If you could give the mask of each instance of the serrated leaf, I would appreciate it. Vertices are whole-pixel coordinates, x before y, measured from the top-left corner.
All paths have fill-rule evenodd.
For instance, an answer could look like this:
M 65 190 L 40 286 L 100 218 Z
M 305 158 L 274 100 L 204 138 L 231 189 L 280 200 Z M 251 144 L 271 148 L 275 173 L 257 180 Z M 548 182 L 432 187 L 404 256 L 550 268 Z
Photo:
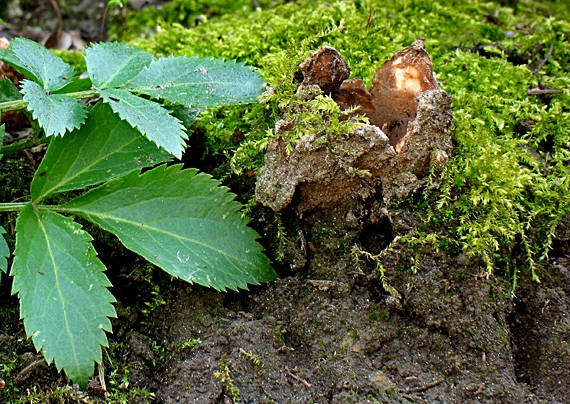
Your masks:
M 25 77 L 38 82 L 40 81 L 33 72 L 30 71 L 26 66 L 11 50 L 7 49 L 0 49 L 0 60 L 6 63 L 22 74 Z
M 103 89 L 114 87 L 123 87 L 145 67 L 149 65 L 155 58 L 153 55 L 139 48 L 121 43 L 113 42 L 115 43 L 102 43 L 96 44 L 86 49 L 85 54 L 85 59 L 89 76 L 96 87 Z
M 3 101 L 8 101 L 17 100 L 23 98 L 16 86 L 9 79 L 4 77 L 4 78 L 0 79 L 0 101 L 5 102 Z
M 74 74 L 73 68 L 49 50 L 40 44 L 25 38 L 16 38 L 11 41 L 7 50 L 0 51 L 0 60 L 4 61 L 13 67 L 27 78 L 40 84 L 46 92 L 53 91 L 61 88 L 70 83 Z
M 240 204 L 233 200 L 234 196 L 207 174 L 196 174 L 196 169 L 182 170 L 180 164 L 168 167 L 160 166 L 141 175 L 136 172 L 132 172 L 94 189 L 64 205 L 64 210 L 84 217 L 117 236 L 126 247 L 136 252 L 176 277 L 220 290 L 242 288 L 250 284 L 273 280 L 276 276 L 262 252 L 262 247 L 255 241 L 258 237 L 257 233 L 246 225 L 239 212 Z
M 103 182 L 133 170 L 156 164 L 170 159 L 171 155 L 158 147 L 143 136 L 139 132 L 117 116 L 108 105 L 99 101 L 90 112 L 86 122 L 81 128 L 72 132 L 61 138 L 56 138 L 52 140 L 44 157 L 34 176 L 31 186 L 31 192 L 32 200 L 36 203 L 45 198 L 56 193 L 83 188 Z
M 220 105 L 254 102 L 264 89 L 264 81 L 260 79 L 259 73 L 255 72 L 249 67 L 234 61 L 227 61 L 216 59 L 180 56 L 176 57 L 171 56 L 155 60 L 136 77 L 132 80 L 129 86 L 131 90 L 149 95 L 155 98 L 163 99 L 184 105 L 204 108 Z
M 191 128 L 195 122 L 200 112 L 200 109 L 192 108 L 183 105 L 177 104 L 170 104 L 165 107 L 171 115 L 178 119 L 186 129 Z
M 113 110 L 123 119 L 136 128 L 149 139 L 176 157 L 181 158 L 185 145 L 184 141 L 187 137 L 183 126 L 179 120 L 169 114 L 167 110 L 157 103 L 134 95 L 123 89 L 107 89 L 103 90 L 98 90 L 104 101 L 110 105 Z
M 62 367 L 73 381 L 84 385 L 93 372 L 94 361 L 101 363 L 101 345 L 107 346 L 105 331 L 111 331 L 110 317 L 117 316 L 112 304 L 115 300 L 107 288 L 111 285 L 104 273 L 105 267 L 98 258 L 91 243 L 92 237 L 68 217 L 49 211 L 37 211 L 30 203 L 20 212 L 16 224 L 16 245 L 11 273 L 13 280 L 12 293 L 18 293 L 20 302 L 20 313 L 27 335 L 31 337 L 37 350 L 42 352 L 48 364 L 54 361 L 59 371 Z
M 6 232 L 4 228 L 0 225 L 0 271 L 5 272 L 7 271 L 7 258 L 9 257 L 10 253 L 8 245 L 4 237 L 3 236 Z
M 84 106 L 75 99 L 64 95 L 48 95 L 41 86 L 32 81 L 24 80 L 22 86 L 23 99 L 28 103 L 27 108 L 38 121 L 40 125 L 44 130 L 47 136 L 56 135 L 62 135 L 67 131 L 81 126 L 85 120 L 86 114 Z

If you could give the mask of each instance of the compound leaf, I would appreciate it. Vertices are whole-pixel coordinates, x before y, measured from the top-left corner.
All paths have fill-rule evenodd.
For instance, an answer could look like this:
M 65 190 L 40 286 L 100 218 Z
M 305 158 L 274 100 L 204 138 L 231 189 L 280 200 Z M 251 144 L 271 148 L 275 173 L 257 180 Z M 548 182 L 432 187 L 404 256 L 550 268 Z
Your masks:
M 8 245 L 4 237 L 3 236 L 4 233 L 6 233 L 5 229 L 1 226 L 0 227 L 0 271 L 5 272 L 6 272 L 7 268 L 7 258 L 9 257 L 10 253 Z
M 88 73 L 92 81 L 95 86 L 102 89 L 116 87 L 123 87 L 145 67 L 149 65 L 155 58 L 153 55 L 139 48 L 121 43 L 114 42 L 96 44 L 86 49 L 85 54 L 85 59 Z
M 13 67 L 27 78 L 39 83 L 45 91 L 53 91 L 61 88 L 70 83 L 75 73 L 72 67 L 39 43 L 23 38 L 16 38 L 11 41 L 7 50 L 0 50 L 0 60 L 4 61 Z
M 163 165 L 142 174 L 132 172 L 100 186 L 72 200 L 63 206 L 63 210 L 80 215 L 116 235 L 126 247 L 136 252 L 176 277 L 220 290 L 242 288 L 250 284 L 273 280 L 276 276 L 262 252 L 262 247 L 255 241 L 258 237 L 257 233 L 246 225 L 238 211 L 241 204 L 233 200 L 234 196 L 207 174 L 198 174 L 196 169 L 181 170 L 180 164 L 168 167 Z
M 22 86 L 23 99 L 28 103 L 27 109 L 31 111 L 34 118 L 37 119 L 40 125 L 48 136 L 53 135 L 62 135 L 67 131 L 80 126 L 85 120 L 86 114 L 84 106 L 69 96 L 53 94 L 49 96 L 42 87 L 33 81 L 24 80 Z
M 143 93 L 158 99 L 163 99 L 184 105 L 203 108 L 221 105 L 254 102 L 264 89 L 264 81 L 260 79 L 259 74 L 244 64 L 216 59 L 180 56 L 176 57 L 171 56 L 166 58 L 161 58 L 154 61 L 129 83 L 130 89 L 136 92 Z
M 82 188 L 100 183 L 133 170 L 169 160 L 171 155 L 148 140 L 126 122 L 120 119 L 106 103 L 98 102 L 90 112 L 85 125 L 62 138 L 58 137 L 52 140 L 31 184 L 31 192 L 32 200 L 36 203 L 50 195 L 61 192 Z
M 118 115 L 140 131 L 144 135 L 149 139 L 176 157 L 180 158 L 184 150 L 185 144 L 184 140 L 187 136 L 180 121 L 171 115 L 160 104 L 137 96 L 124 89 L 105 89 L 99 91 L 104 101 L 109 104 Z
M 116 316 L 112 304 L 115 300 L 107 288 L 111 285 L 104 273 L 105 267 L 98 258 L 91 243 L 92 237 L 69 218 L 53 212 L 37 210 L 29 203 L 20 213 L 16 223 L 16 245 L 11 273 L 14 278 L 12 289 L 13 293 L 18 293 L 20 302 L 20 313 L 27 335 L 31 337 L 37 350 L 42 352 L 48 364 L 54 361 L 59 371 L 62 367 L 73 381 L 84 385 L 93 372 L 94 361 L 101 363 L 101 345 L 107 346 L 105 331 L 111 331 L 110 317 Z

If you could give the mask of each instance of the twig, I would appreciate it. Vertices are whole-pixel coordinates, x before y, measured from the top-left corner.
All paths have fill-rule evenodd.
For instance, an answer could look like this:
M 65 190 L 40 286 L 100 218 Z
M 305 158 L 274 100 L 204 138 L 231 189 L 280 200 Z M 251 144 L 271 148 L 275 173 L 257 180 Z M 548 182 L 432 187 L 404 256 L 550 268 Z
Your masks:
M 528 89 L 527 92 L 528 95 L 535 95 L 554 94 L 558 94 L 562 93 L 562 90 L 553 89 L 545 88 L 541 88 L 535 87 L 537 88 Z
M 284 369 L 289 376 L 295 380 L 301 383 L 306 387 L 308 388 L 312 388 L 312 385 L 308 382 L 292 373 L 290 369 L 286 366 Z
M 528 65 L 529 70 L 534 74 L 537 79 L 539 89 L 544 89 L 544 85 L 543 84 L 540 80 L 540 72 L 544 66 L 544 65 L 551 55 L 553 50 L 553 45 L 551 44 L 549 49 L 547 53 L 544 58 L 540 61 L 536 69 L 532 68 L 531 69 L 531 64 Z
M 544 59 L 541 60 L 536 71 L 537 76 L 539 72 L 540 72 L 544 65 L 551 55 L 553 50 L 553 46 L 551 43 L 549 50 L 546 55 Z
M 443 381 L 443 379 L 438 379 L 440 380 L 437 380 L 424 386 L 419 387 L 406 390 L 404 393 L 408 394 L 410 393 L 414 393 L 423 392 L 442 383 Z
M 37 367 L 41 365 L 45 362 L 44 358 L 42 358 L 34 361 L 19 372 L 13 379 L 15 384 L 19 384 L 25 381 L 28 377 L 31 372 Z

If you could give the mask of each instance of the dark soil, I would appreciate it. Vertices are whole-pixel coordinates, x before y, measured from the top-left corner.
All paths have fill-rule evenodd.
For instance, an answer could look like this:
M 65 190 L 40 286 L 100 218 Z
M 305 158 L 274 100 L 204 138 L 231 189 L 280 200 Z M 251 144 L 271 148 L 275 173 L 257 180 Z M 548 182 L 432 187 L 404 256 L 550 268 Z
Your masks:
M 414 251 L 396 243 L 383 256 L 385 279 L 372 262 L 362 258 L 357 266 L 351 252 L 341 247 L 354 241 L 373 254 L 382 251 L 395 237 L 421 225 L 410 206 L 404 205 L 357 234 L 338 230 L 336 218 L 304 224 L 298 238 L 290 237 L 285 258 L 277 266 L 282 279 L 244 292 L 223 293 L 171 279 L 157 270 L 146 278 L 132 275 L 128 269 L 145 264 L 108 237 L 96 245 L 113 283 L 119 317 L 113 323 L 114 334 L 109 336 L 111 349 L 104 356 L 108 389 L 125 393 L 130 402 L 184 403 L 191 402 L 395 402 L 493 402 L 510 403 L 533 402 L 566 402 L 570 394 L 570 346 L 569 291 L 570 227 L 560 226 L 549 261 L 543 267 L 541 283 L 532 281 L 527 270 L 519 272 L 515 298 L 512 294 L 511 274 L 498 272 L 486 280 L 484 264 L 475 257 L 438 251 L 426 245 Z M 75 388 L 60 390 L 69 383 L 52 365 L 48 367 L 27 339 L 18 316 L 17 299 L 10 296 L 10 280 L 4 275 L 0 287 L 0 388 L 18 389 L 24 403 L 39 397 L 42 402 L 108 402 L 97 378 L 89 385 L 89 398 Z M 120 369 L 129 368 L 128 377 L 121 383 L 112 383 Z M 134 394 L 142 388 L 154 394 L 154 398 Z M 256 222 L 260 234 L 275 232 Z M 396 290 L 400 296 L 388 294 L 383 282 Z M 269 237 L 261 242 L 271 246 L 276 242 Z M 87 27 L 92 36 L 98 30 Z
M 387 272 L 387 282 L 402 294 L 401 302 L 396 302 L 383 290 L 377 272 L 356 273 L 348 262 L 329 262 L 336 272 L 335 280 L 309 279 L 302 275 L 290 276 L 248 293 L 224 294 L 176 282 L 164 296 L 167 303 L 156 311 L 146 335 L 133 331 L 126 338 L 125 360 L 135 365 L 131 380 L 134 386 L 151 386 L 159 402 L 222 402 L 230 397 L 248 402 L 402 402 L 522 402 L 529 401 L 564 402 L 569 393 L 568 344 L 568 277 L 563 273 L 540 284 L 531 281 L 522 273 L 516 299 L 510 297 L 511 284 L 497 275 L 488 280 L 481 277 L 484 265 L 466 256 L 450 257 L 425 249 L 416 274 L 408 270 L 411 265 L 410 253 L 396 251 L 385 258 L 392 263 Z M 395 232 L 400 233 L 412 215 L 401 210 Z M 152 350 L 154 343 L 166 349 L 158 359 Z M 200 340 L 193 347 L 183 348 L 183 344 L 191 340 Z M 553 267 L 562 258 L 551 259 Z

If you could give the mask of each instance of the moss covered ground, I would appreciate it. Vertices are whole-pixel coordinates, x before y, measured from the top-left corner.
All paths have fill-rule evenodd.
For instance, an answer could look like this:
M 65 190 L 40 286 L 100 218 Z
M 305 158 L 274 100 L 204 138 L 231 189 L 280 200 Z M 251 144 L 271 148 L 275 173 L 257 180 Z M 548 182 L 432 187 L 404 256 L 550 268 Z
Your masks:
M 140 14 L 129 16 L 129 37 L 132 42 L 157 54 L 196 55 L 236 59 L 258 67 L 275 91 L 262 104 L 205 111 L 196 127 L 205 134 L 210 152 L 229 155 L 233 172 L 250 174 L 262 164 L 263 150 L 272 136 L 271 126 L 296 99 L 294 77 L 298 65 L 308 54 L 323 45 L 333 46 L 344 56 L 352 70 L 352 77 L 361 77 L 369 86 L 376 68 L 393 54 L 423 36 L 440 85 L 452 95 L 455 120 L 454 154 L 436 188 L 425 194 L 425 202 L 417 204 L 428 222 L 440 226 L 437 235 L 441 246 L 458 249 L 484 257 L 489 273 L 498 265 L 514 273 L 521 268 L 529 269 L 537 281 L 540 277 L 536 264 L 547 257 L 556 226 L 570 214 L 570 183 L 568 172 L 570 153 L 569 85 L 570 35 L 569 11 L 562 1 L 509 1 L 505 2 L 400 0 L 395 2 L 363 1 L 260 2 L 256 10 L 248 1 L 228 2 L 173 1 L 158 9 L 149 8 Z M 324 102 L 309 108 L 315 114 L 339 114 Z M 558 94 L 529 95 L 526 90 L 536 87 L 561 90 Z M 243 134 L 244 140 L 236 146 L 231 140 L 235 132 Z M 504 258 L 514 250 L 521 250 L 516 259 Z M 196 26 L 196 12 L 205 15 Z M 311 124 L 311 116 L 298 117 Z
M 394 231 L 411 249 L 388 249 L 381 280 L 367 269 L 336 280 L 306 279 L 298 273 L 248 293 L 225 295 L 151 274 L 148 266 L 101 235 L 96 247 L 115 274 L 112 281 L 120 299 L 111 343 L 104 359 L 108 393 L 103 397 L 96 391 L 78 392 L 52 367 L 47 367 L 25 339 L 15 300 L 4 287 L 0 296 L 9 303 L 0 315 L 0 380 L 7 383 L 0 391 L 0 402 L 157 402 L 204 400 L 261 399 L 312 401 L 397 402 L 470 401 L 521 402 L 526 399 L 561 400 L 568 388 L 563 386 L 568 338 L 567 299 L 563 272 L 548 274 L 568 260 L 546 264 L 548 256 L 566 254 L 554 235 L 570 216 L 570 122 L 569 117 L 570 13 L 565 1 L 305 1 L 241 0 L 235 1 L 177 0 L 112 19 L 110 33 L 160 55 L 196 55 L 236 59 L 257 67 L 274 90 L 259 104 L 203 110 L 190 141 L 196 161 L 189 162 L 226 179 L 244 202 L 252 197 L 256 169 L 263 163 L 264 148 L 274 136 L 273 125 L 286 112 L 304 123 L 303 131 L 317 125 L 334 134 L 344 128 L 329 125 L 341 113 L 326 96 L 305 107 L 295 95 L 297 65 L 323 44 L 337 48 L 351 67 L 353 77 L 361 77 L 368 87 L 376 68 L 395 52 L 424 36 L 440 86 L 452 95 L 455 120 L 454 151 L 444 172 L 426 189 L 404 201 L 394 201 Z M 390 306 L 383 279 L 403 294 L 403 308 Z M 24 189 L 20 179 L 6 176 L 4 192 Z M 344 269 L 332 250 L 325 263 L 337 272 Z M 562 93 L 528 95 L 540 82 L 543 89 L 556 89 Z M 256 209 L 252 225 L 271 223 L 271 214 L 260 218 Z M 478 275 L 483 268 L 496 273 L 485 283 Z M 324 234 L 311 243 L 324 246 L 329 238 Z M 278 259 L 280 240 L 275 240 L 272 255 Z M 13 160 L 14 170 L 21 170 L 24 160 Z M 264 370 L 253 360 L 258 354 Z M 475 256 L 487 261 L 481 267 Z M 77 54 L 63 55 L 73 61 Z

